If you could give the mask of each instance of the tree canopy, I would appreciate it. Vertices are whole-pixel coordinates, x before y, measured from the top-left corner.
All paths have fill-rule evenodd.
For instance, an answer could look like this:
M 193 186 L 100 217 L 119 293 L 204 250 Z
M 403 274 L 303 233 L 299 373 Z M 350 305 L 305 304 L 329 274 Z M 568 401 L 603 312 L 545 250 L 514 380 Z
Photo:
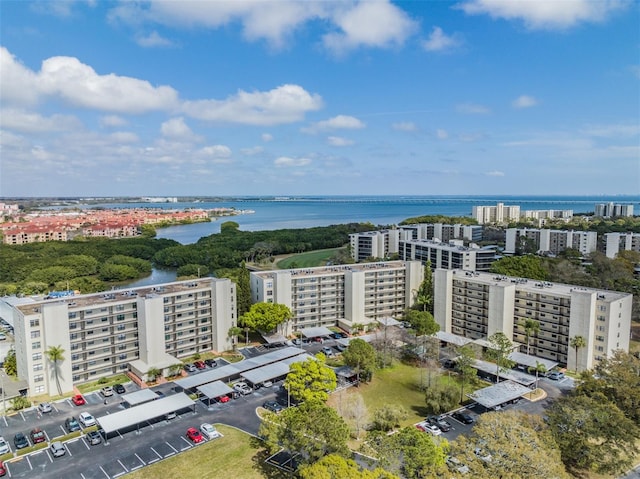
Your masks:
M 359 338 L 355 338 L 350 341 L 348 346 L 342 354 L 343 359 L 345 364 L 355 369 L 359 379 L 366 382 L 370 380 L 376 365 L 376 351 L 369 343 Z
M 335 372 L 325 364 L 325 358 L 323 354 L 319 354 L 314 358 L 310 358 L 302 362 L 297 362 L 290 365 L 290 371 L 285 379 L 284 386 L 294 400 L 301 402 L 318 401 L 323 403 L 327 401 L 329 392 L 334 390 L 337 384 L 337 380 Z
M 376 468 L 372 470 L 362 468 L 353 459 L 347 459 L 338 455 L 332 454 L 324 457 L 315 463 L 304 467 L 299 472 L 300 479 L 397 479 L 401 478 L 381 468 Z
M 257 331 L 266 332 L 271 332 L 279 325 L 291 319 L 292 313 L 288 307 L 282 304 L 274 303 L 255 303 L 250 307 L 249 311 L 242 315 L 239 319 L 241 325 Z

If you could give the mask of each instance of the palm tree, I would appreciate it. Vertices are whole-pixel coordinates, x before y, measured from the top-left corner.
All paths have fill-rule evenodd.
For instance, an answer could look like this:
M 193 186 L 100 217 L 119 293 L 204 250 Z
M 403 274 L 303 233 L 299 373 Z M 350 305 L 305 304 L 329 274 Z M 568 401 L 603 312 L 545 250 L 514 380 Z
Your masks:
M 53 363 L 53 369 L 57 387 L 59 395 L 62 396 L 62 391 L 60 383 L 59 376 L 58 363 L 65 360 L 64 356 L 65 350 L 59 345 L 57 346 L 51 346 L 47 349 L 45 353 L 49 361 Z
M 540 373 L 544 374 L 547 370 L 547 369 L 544 364 L 540 363 L 541 362 L 536 361 L 536 365 L 529 368 L 529 372 L 535 372 L 536 378 L 536 391 L 538 388 L 538 383 L 539 373 Z
M 587 344 L 586 340 L 583 336 L 577 335 L 570 339 L 570 344 L 569 342 L 570 347 L 574 348 L 575 349 L 576 357 L 576 367 L 575 369 L 577 373 L 578 371 L 578 350 L 587 346 Z
M 540 330 L 540 323 L 533 319 L 527 318 L 524 322 L 520 324 L 524 329 L 527 342 L 527 355 L 531 354 L 530 353 L 530 340 L 531 336 L 534 336 L 538 334 Z
M 155 381 L 157 377 L 161 376 L 162 372 L 159 368 L 151 367 L 147 372 L 147 380 L 152 381 L 151 379 L 152 377 L 154 382 Z
M 232 340 L 232 345 L 234 353 L 235 352 L 237 348 L 237 337 L 243 332 L 242 328 L 235 326 L 234 326 L 229 329 L 228 333 L 228 337 Z

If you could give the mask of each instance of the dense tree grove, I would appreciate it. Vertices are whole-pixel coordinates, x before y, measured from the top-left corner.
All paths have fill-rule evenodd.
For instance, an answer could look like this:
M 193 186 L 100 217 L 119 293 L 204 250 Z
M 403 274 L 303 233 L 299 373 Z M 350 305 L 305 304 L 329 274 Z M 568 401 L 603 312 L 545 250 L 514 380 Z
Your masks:
M 299 472 L 300 479 L 331 479 L 335 478 L 346 479 L 401 479 L 397 476 L 380 468 L 376 468 L 372 470 L 362 468 L 354 461 L 335 454 L 331 454 L 324 457 L 315 463 L 304 467 Z

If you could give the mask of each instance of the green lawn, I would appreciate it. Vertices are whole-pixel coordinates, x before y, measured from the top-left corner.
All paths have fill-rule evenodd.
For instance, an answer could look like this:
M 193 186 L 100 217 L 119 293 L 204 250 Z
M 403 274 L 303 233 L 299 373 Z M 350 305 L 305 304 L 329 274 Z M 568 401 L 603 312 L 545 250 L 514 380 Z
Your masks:
M 191 479 L 202 479 L 232 477 L 236 479 L 284 479 L 290 476 L 272 467 L 265 465 L 263 461 L 265 457 L 264 452 L 257 439 L 236 429 L 222 425 L 215 426 L 225 437 L 208 442 L 172 457 L 147 466 L 127 475 L 130 479 L 155 479 L 161 477 L 187 477 Z
M 321 266 L 326 265 L 327 261 L 339 251 L 344 249 L 345 247 L 336 248 L 312 251 L 307 253 L 303 253 L 291 256 L 281 260 L 276 263 L 276 267 L 280 269 L 300 268 Z

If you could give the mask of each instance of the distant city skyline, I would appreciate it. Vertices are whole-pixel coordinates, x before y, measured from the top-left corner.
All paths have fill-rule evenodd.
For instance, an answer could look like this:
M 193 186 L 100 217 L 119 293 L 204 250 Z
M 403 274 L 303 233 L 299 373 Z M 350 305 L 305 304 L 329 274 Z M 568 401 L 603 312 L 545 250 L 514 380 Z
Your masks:
M 563 2 L 480 0 L 430 2 L 350 1 L 211 1 L 1 1 L 0 7 L 0 197 L 402 195 L 632 195 L 640 193 L 640 6 L 632 1 L 567 0 Z

